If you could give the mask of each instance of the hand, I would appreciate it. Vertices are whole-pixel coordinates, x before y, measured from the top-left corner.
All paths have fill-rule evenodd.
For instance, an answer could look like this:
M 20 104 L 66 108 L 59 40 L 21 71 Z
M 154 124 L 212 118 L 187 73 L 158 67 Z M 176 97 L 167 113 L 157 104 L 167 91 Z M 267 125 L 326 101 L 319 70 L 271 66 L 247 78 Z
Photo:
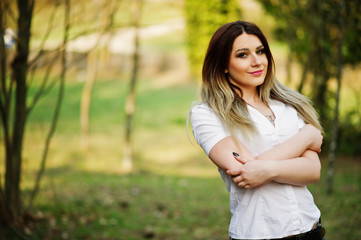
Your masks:
M 232 180 L 240 187 L 247 189 L 258 187 L 260 187 L 266 183 L 272 181 L 272 161 L 267 161 L 260 160 L 256 161 L 247 161 L 241 166 L 235 169 L 227 170 L 226 173 L 232 176 Z M 242 162 L 242 159 L 238 157 L 234 157 L 239 161 Z
M 306 124 L 301 130 L 301 132 L 305 133 L 309 140 L 309 149 L 318 153 L 322 152 L 321 151 L 321 148 L 323 137 L 320 130 L 310 124 Z

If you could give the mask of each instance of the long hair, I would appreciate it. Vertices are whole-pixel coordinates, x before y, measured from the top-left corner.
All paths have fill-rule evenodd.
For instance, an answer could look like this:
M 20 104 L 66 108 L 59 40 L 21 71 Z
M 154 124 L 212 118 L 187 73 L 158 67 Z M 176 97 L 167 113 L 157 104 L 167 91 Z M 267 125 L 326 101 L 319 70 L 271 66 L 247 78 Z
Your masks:
M 228 67 L 233 44 L 234 40 L 240 35 L 245 33 L 257 36 L 263 45 L 268 62 L 267 72 L 264 82 L 257 88 L 260 99 L 267 104 L 271 98 L 282 102 L 295 108 L 296 110 L 306 123 L 310 123 L 322 131 L 321 125 L 319 123 L 317 114 L 308 98 L 295 91 L 288 88 L 277 81 L 274 76 L 275 70 L 273 57 L 266 38 L 260 29 L 253 23 L 241 21 L 236 21 L 221 26 L 214 34 L 210 41 L 205 58 L 202 71 L 202 77 L 201 96 L 202 102 L 207 103 L 209 107 L 213 109 L 233 135 L 236 129 L 240 129 L 246 137 L 257 133 L 256 129 L 247 109 L 246 103 L 242 98 L 242 89 L 230 82 L 228 75 L 224 72 Z M 240 97 L 236 90 L 240 92 Z

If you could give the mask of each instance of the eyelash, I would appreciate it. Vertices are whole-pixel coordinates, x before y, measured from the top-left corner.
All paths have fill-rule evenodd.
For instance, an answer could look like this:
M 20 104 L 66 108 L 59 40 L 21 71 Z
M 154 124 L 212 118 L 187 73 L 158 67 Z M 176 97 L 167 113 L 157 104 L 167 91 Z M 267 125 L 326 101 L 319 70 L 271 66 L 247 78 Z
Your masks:
M 264 54 L 265 53 L 265 49 L 264 48 L 259 50 L 256 52 L 256 53 L 260 55 Z M 244 58 L 248 55 L 245 53 L 241 53 L 236 56 L 239 58 Z
M 258 51 L 256 51 L 258 52 L 256 53 L 263 54 L 265 53 L 265 49 L 263 49 L 265 48 L 261 49 Z

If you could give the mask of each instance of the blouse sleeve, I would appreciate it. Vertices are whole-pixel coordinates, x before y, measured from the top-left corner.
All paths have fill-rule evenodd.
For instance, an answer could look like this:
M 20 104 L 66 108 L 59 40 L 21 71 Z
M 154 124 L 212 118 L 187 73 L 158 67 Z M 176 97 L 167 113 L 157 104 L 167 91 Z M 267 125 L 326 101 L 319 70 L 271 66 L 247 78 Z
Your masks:
M 220 119 L 205 103 L 198 105 L 194 106 L 191 110 L 191 123 L 193 134 L 197 142 L 202 148 L 208 156 L 211 149 L 221 140 L 226 137 L 230 135 L 225 129 Z
M 298 126 L 299 130 L 305 126 L 306 125 L 303 119 L 302 118 L 299 114 L 297 114 L 298 120 Z

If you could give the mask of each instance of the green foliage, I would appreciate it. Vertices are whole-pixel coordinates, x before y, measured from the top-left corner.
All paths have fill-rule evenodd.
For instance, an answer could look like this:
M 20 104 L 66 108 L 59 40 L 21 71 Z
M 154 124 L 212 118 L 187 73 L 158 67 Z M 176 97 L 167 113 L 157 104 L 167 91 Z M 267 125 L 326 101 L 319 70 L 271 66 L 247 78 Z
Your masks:
M 341 1 L 337 0 L 308 0 L 304 1 L 282 0 L 259 0 L 266 10 L 277 19 L 275 34 L 278 39 L 287 43 L 289 47 L 291 56 L 305 69 L 302 70 L 311 76 L 309 83 L 311 91 L 306 94 L 311 96 L 315 106 L 319 112 L 322 124 L 327 132 L 329 131 L 334 115 L 333 101 L 329 101 L 335 97 L 335 87 L 330 84 L 330 79 L 337 77 L 339 67 L 344 67 L 348 65 L 354 66 L 361 61 L 361 19 L 360 15 L 361 7 L 358 0 Z M 352 139 L 352 136 L 347 136 L 348 132 L 343 130 L 342 137 Z M 355 144 L 356 140 L 350 147 L 356 150 L 359 147 Z M 351 128 L 358 131 L 355 135 L 361 134 L 356 125 Z M 339 50 L 342 45 L 341 51 L 342 57 L 339 53 Z M 347 125 L 351 123 L 342 123 L 342 125 Z M 326 136 L 325 140 L 329 140 L 329 136 Z M 355 151 L 346 151 L 350 153 Z
M 356 64 L 361 61 L 361 54 L 356 54 L 361 52 L 361 38 L 359 37 L 361 33 L 361 18 L 359 14 L 361 7 L 358 0 L 342 1 L 335 0 L 329 1 L 310 0 L 304 1 L 296 1 L 288 0 L 284 1 L 264 0 L 259 0 L 266 10 L 277 19 L 277 25 L 275 31 L 277 38 L 289 44 L 291 52 L 298 61 L 303 65 L 310 61 L 311 72 L 318 74 L 327 74 L 331 76 L 336 76 L 336 69 L 335 65 L 338 63 L 337 52 L 337 45 L 342 39 L 343 49 L 343 65 Z
M 241 10 L 236 0 L 211 0 L 207 1 L 191 0 L 185 0 L 185 12 L 187 21 L 187 25 L 188 53 L 191 71 L 194 77 L 199 77 L 201 74 L 202 65 L 207 48 L 212 35 L 220 26 L 226 23 L 239 20 L 241 16 Z
M 360 113 L 354 112 L 349 112 L 346 116 L 346 120 L 342 121 L 340 124 L 339 129 L 338 144 L 339 148 L 339 152 L 352 156 L 361 156 L 361 125 L 360 121 L 359 116 Z M 357 123 L 354 123 L 350 120 L 355 117 L 359 118 Z
M 346 0 L 345 12 L 346 20 L 343 25 L 344 29 L 344 40 L 345 44 L 342 49 L 342 51 L 345 63 L 349 64 L 354 65 L 358 64 L 361 60 L 361 18 L 360 14 L 361 10 L 361 5 L 359 1 L 355 0 Z

